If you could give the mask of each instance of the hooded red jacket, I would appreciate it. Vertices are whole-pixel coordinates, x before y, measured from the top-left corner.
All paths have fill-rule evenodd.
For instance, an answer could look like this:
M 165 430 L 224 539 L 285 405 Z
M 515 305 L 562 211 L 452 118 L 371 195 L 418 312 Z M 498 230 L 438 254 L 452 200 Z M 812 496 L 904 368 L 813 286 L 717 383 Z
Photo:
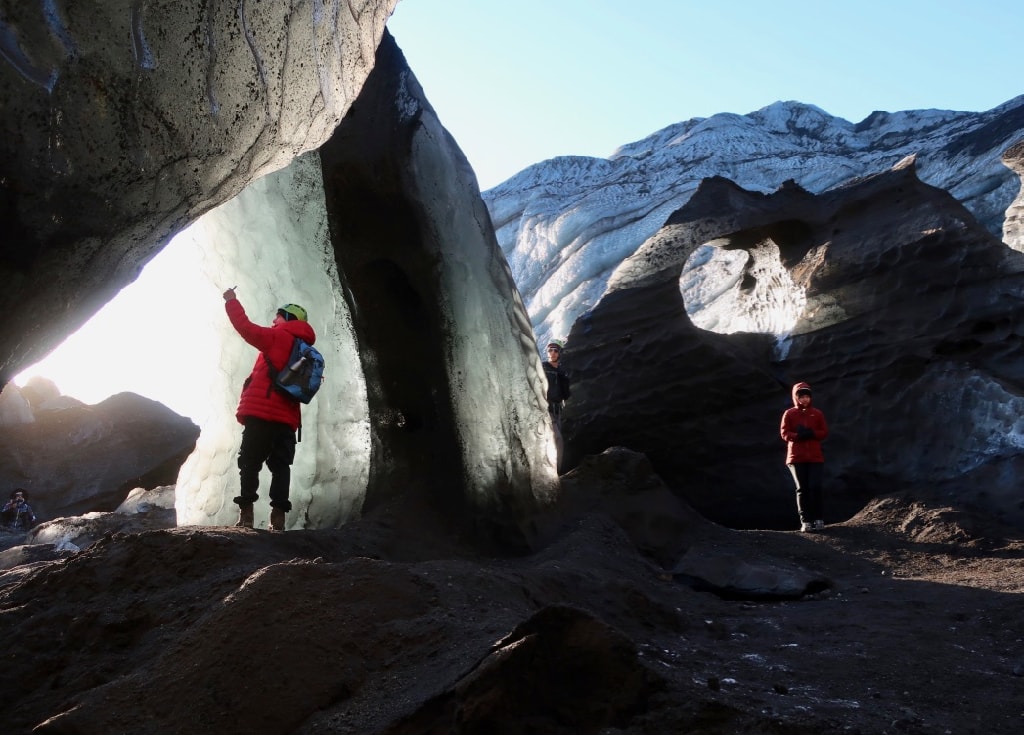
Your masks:
M 315 341 L 315 332 L 308 322 L 297 320 L 281 322 L 271 327 L 256 325 L 249 320 L 240 302 L 236 298 L 225 302 L 225 308 L 232 325 L 245 341 L 261 352 L 244 384 L 236 414 L 237 421 L 244 424 L 247 416 L 287 424 L 295 431 L 301 423 L 300 404 L 273 387 L 270 369 L 264 354 L 279 372 L 289 359 L 295 336 L 312 345 Z
M 780 436 L 787 444 L 786 464 L 803 463 L 824 463 L 821 442 L 828 437 L 828 427 L 823 413 L 810 404 L 805 408 L 799 406 L 797 399 L 797 391 L 801 389 L 811 390 L 810 385 L 804 382 L 794 384 L 791 393 L 794 407 L 786 410 L 782 417 L 780 428 Z M 814 439 L 799 439 L 797 431 L 798 426 L 805 426 L 814 432 Z

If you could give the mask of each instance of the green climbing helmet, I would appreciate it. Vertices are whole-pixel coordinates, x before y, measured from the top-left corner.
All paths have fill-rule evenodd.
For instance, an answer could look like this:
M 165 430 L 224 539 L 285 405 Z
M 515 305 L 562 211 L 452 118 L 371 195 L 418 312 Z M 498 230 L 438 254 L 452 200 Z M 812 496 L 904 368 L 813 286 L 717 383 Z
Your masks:
M 296 304 L 286 304 L 278 309 L 277 313 L 282 315 L 287 320 L 291 318 L 297 319 L 301 321 L 308 321 L 306 309 Z

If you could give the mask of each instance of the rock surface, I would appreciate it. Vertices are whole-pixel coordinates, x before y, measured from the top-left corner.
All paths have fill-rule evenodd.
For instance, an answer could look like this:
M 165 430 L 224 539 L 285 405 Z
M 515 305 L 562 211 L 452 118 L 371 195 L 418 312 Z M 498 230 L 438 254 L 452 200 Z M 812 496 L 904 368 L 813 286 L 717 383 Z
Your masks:
M 44 521 L 26 532 L 0 528 L 0 587 L 20 582 L 34 571 L 43 568 L 51 561 L 65 559 L 91 545 L 100 539 L 116 533 L 123 534 L 175 527 L 177 522 L 174 506 L 174 485 L 168 485 L 147 490 L 136 487 L 114 512 L 92 512 L 79 516 L 68 516 L 49 521 Z
M 614 443 L 645 454 L 666 483 L 712 520 L 736 527 L 795 528 L 795 504 L 778 429 L 781 413 L 791 404 L 790 385 L 803 379 L 815 387 L 815 403 L 829 419 L 831 434 L 826 443 L 827 520 L 847 520 L 875 495 L 901 488 L 942 489 L 960 502 L 981 505 L 1024 527 L 1015 481 L 1024 461 L 1019 440 L 1024 399 L 1020 294 L 1024 281 L 1024 257 L 992 237 L 952 196 L 919 181 L 910 160 L 893 169 L 817 196 L 791 184 L 770 195 L 747 191 L 723 179 L 709 179 L 665 226 L 617 269 L 602 300 L 574 325 L 564 357 L 574 376 L 573 396 L 563 415 L 569 465 Z M 704 243 L 748 253 L 747 266 L 735 286 L 739 302 L 777 302 L 796 292 L 801 304 L 791 336 L 782 343 L 760 334 L 715 334 L 693 326 L 677 284 L 687 258 Z
M 79 404 L 64 408 L 37 411 L 34 422 L 0 428 L 0 473 L 11 486 L 24 487 L 29 493 L 29 500 L 40 521 L 95 511 L 114 511 L 135 487 L 174 486 L 182 462 L 193 451 L 200 428 L 159 403 L 131 393 L 121 393 L 94 405 Z M 14 394 L 16 388 L 10 387 L 3 392 Z
M 671 498 L 635 454 L 615 449 L 567 476 L 589 490 L 534 553 L 494 557 L 462 542 L 445 515 L 399 496 L 339 530 L 272 532 L 226 528 L 187 528 L 105 537 L 81 553 L 32 568 L 17 583 L 0 588 L 0 633 L 6 645 L 0 683 L 7 696 L 6 731 L 47 733 L 142 732 L 222 735 L 226 732 L 374 734 L 527 733 L 791 733 L 1010 733 L 1020 725 L 1019 667 L 1024 658 L 1019 598 L 1024 589 L 1024 542 L 990 519 L 899 496 L 880 498 L 856 517 L 818 534 L 772 531 L 731 531 L 701 520 L 684 505 L 651 504 L 648 518 L 626 530 L 615 521 L 641 496 Z M 680 557 L 692 549 L 719 556 L 726 571 L 769 558 L 831 580 L 830 590 L 783 602 L 745 601 L 694 589 L 637 547 L 665 548 L 655 518 L 664 512 L 678 520 Z
M 174 509 L 155 509 L 135 514 L 127 514 L 119 512 L 92 512 L 77 516 L 64 517 L 42 523 L 33 528 L 26 537 L 25 542 L 32 545 L 48 545 L 59 551 L 80 551 L 88 548 L 103 538 L 112 534 L 139 533 L 152 530 L 174 528 L 177 524 Z

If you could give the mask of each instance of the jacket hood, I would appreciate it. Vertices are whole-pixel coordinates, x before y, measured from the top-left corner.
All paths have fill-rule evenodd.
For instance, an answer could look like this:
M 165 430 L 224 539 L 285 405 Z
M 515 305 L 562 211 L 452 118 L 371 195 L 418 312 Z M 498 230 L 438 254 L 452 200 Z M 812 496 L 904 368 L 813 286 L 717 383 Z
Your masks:
M 315 332 L 310 324 L 306 321 L 294 320 L 290 320 L 276 324 L 275 329 L 281 329 L 290 333 L 293 337 L 297 337 L 312 345 L 316 341 Z
M 798 390 L 805 389 L 812 392 L 811 386 L 805 382 L 799 382 L 794 384 L 792 388 L 791 395 L 794 406 L 798 406 L 797 395 Z M 811 403 L 813 404 L 813 391 Z

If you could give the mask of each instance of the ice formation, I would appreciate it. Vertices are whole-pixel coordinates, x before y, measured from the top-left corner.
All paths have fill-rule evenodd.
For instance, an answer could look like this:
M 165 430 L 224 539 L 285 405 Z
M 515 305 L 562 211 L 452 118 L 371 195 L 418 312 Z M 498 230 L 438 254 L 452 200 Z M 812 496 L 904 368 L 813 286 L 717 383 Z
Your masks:
M 805 290 L 795 284 L 790 273 L 782 265 L 777 244 L 768 239 L 748 250 L 727 250 L 708 245 L 698 248 L 688 260 L 680 278 L 680 289 L 690 319 L 697 327 L 722 334 L 728 334 L 742 331 L 769 334 L 785 339 L 796 324 L 806 303 Z M 747 281 L 755 284 L 752 288 L 747 285 Z
M 267 325 L 278 306 L 292 301 L 307 308 L 327 363 L 325 387 L 303 412 L 303 431 L 293 468 L 288 528 L 332 528 L 397 495 L 420 493 L 487 534 L 508 533 L 518 543 L 529 524 L 520 523 L 537 504 L 552 500 L 556 484 L 552 432 L 544 398 L 544 376 L 526 312 L 495 238 L 471 168 L 424 98 L 400 52 L 388 36 L 380 46 L 375 68 L 359 99 L 374 115 L 350 114 L 322 148 L 249 185 L 240 195 L 203 215 L 159 253 L 161 262 L 182 261 L 187 250 L 200 264 L 180 270 L 171 293 L 157 294 L 147 267 L 148 295 L 135 307 L 117 306 L 115 317 L 140 316 L 143 326 L 122 325 L 119 336 L 131 335 L 134 347 L 143 335 L 159 331 L 157 342 L 135 351 L 150 358 L 141 373 L 151 374 L 169 364 L 175 369 L 152 391 L 129 388 L 153 396 L 186 386 L 202 399 L 185 411 L 202 429 L 196 448 L 177 475 L 175 507 L 180 525 L 221 525 L 235 522 L 241 428 L 234 417 L 238 394 L 258 354 L 233 331 L 223 311 L 222 291 L 234 287 L 251 320 Z M 257 527 L 267 526 L 269 472 L 264 470 L 256 511 Z M 178 315 L 160 328 L 152 314 L 158 309 Z
M 552 499 L 556 481 L 552 432 L 544 398 L 545 381 L 528 316 L 494 235 L 471 167 L 430 106 L 393 39 L 387 33 L 377 52 L 376 64 L 354 109 L 320 151 L 335 253 L 352 311 L 368 388 L 372 446 L 367 508 L 401 494 L 417 494 L 442 501 L 447 512 L 461 517 L 490 537 L 507 533 L 519 543 L 530 524 L 522 523 L 530 511 Z
M 222 291 L 236 285 L 239 298 L 253 322 L 269 324 L 278 306 L 292 301 L 306 307 L 317 335 L 317 345 L 326 359 L 325 384 L 313 401 L 303 408 L 303 428 L 292 471 L 291 494 L 293 509 L 288 516 L 288 528 L 318 528 L 336 526 L 359 512 L 366 489 L 369 464 L 369 430 L 365 382 L 359 364 L 354 337 L 329 239 L 318 153 L 300 156 L 288 167 L 254 182 L 235 198 L 203 216 L 174 240 L 168 247 L 194 247 L 201 253 L 201 272 L 190 290 L 192 300 L 209 305 L 209 317 L 195 323 L 195 344 L 187 348 L 193 368 L 204 374 L 205 380 L 196 380 L 196 389 L 207 391 L 208 415 L 195 418 L 203 429 L 195 451 L 181 468 L 176 489 L 176 507 L 179 525 L 222 525 L 233 523 L 238 508 L 231 501 L 240 489 L 236 461 L 242 430 L 234 415 L 241 386 L 258 354 L 235 333 L 222 309 Z M 256 517 L 258 527 L 267 525 L 269 472 L 264 468 Z M 213 349 L 199 350 L 194 345 L 207 345 Z
M 609 158 L 559 157 L 536 164 L 482 194 L 541 343 L 553 336 L 566 336 L 576 319 L 590 310 L 602 296 L 613 271 L 664 225 L 671 214 L 687 202 L 703 178 L 722 175 L 747 189 L 769 193 L 790 179 L 809 191 L 820 192 L 885 169 L 909 155 L 916 155 L 920 179 L 953 193 L 995 235 L 1001 227 L 1006 208 L 1021 187 L 1018 180 L 999 159 L 1005 147 L 1020 138 L 1018 119 L 1024 100 L 1021 96 L 985 113 L 924 110 L 873 114 L 858 124 L 831 116 L 815 106 L 781 101 L 746 115 L 724 113 L 671 125 L 639 141 L 624 145 Z M 734 267 L 726 250 L 708 249 L 701 256 L 706 267 L 686 267 L 680 283 L 691 319 L 721 333 L 750 327 L 722 320 L 731 307 L 732 291 L 720 291 L 726 302 L 702 315 L 698 313 L 713 304 L 707 297 L 724 283 L 698 284 L 703 278 L 728 278 Z M 768 320 L 777 333 L 785 334 L 786 305 Z

